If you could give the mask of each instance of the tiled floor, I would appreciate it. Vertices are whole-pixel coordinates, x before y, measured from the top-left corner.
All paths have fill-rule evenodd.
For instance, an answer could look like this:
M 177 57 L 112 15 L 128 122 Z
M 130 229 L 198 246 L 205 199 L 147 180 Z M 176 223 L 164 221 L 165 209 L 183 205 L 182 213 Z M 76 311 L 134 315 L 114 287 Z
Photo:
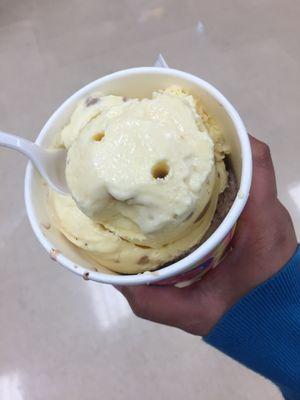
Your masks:
M 299 119 L 299 74 L 300 64 L 299 43 L 300 27 L 298 22 L 300 3 L 295 0 L 202 1 L 196 0 L 128 0 L 122 1 L 86 0 L 0 0 L 0 128 L 33 139 L 53 110 L 68 96 L 82 85 L 111 71 L 133 66 L 151 65 L 159 52 L 163 53 L 170 65 L 194 73 L 215 84 L 237 106 L 249 130 L 270 144 L 276 166 L 280 196 L 292 214 L 299 238 L 300 234 Z M 0 400 L 123 399 L 203 399 L 207 400 L 228 399 L 281 399 L 280 393 L 270 383 L 202 343 L 200 339 L 172 329 L 136 319 L 131 313 L 126 303 L 113 288 L 83 281 L 52 262 L 34 238 L 25 215 L 23 196 L 23 178 L 26 161 L 15 153 L 0 149 L 0 268 L 1 272 L 0 291 Z

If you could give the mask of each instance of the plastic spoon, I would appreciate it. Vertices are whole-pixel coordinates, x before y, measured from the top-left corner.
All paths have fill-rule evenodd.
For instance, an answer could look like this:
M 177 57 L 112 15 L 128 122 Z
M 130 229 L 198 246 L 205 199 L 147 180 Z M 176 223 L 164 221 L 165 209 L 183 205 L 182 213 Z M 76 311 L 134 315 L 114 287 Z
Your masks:
M 0 131 L 0 146 L 1 146 L 15 150 L 23 154 L 28 157 L 51 188 L 60 193 L 65 195 L 69 193 L 65 176 L 65 170 L 67 151 L 63 149 L 45 149 L 26 139 Z

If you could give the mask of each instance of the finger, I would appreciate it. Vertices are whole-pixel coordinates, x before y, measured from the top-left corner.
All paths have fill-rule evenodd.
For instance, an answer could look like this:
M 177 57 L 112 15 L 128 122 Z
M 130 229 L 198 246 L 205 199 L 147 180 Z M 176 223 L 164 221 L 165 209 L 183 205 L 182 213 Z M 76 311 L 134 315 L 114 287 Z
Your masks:
M 276 199 L 277 196 L 276 181 L 275 173 L 271 156 L 269 148 L 267 144 L 249 135 L 251 144 L 253 160 L 253 176 L 251 189 L 250 194 L 249 201 L 257 205 L 265 205 L 270 201 Z
M 166 286 L 162 287 L 156 286 L 123 286 L 122 288 L 118 288 L 127 300 L 134 313 L 139 317 L 160 323 L 173 326 L 178 325 L 178 320 L 182 319 L 187 315 L 187 311 L 189 308 L 189 301 L 190 297 L 188 288 L 179 289 L 173 286 Z

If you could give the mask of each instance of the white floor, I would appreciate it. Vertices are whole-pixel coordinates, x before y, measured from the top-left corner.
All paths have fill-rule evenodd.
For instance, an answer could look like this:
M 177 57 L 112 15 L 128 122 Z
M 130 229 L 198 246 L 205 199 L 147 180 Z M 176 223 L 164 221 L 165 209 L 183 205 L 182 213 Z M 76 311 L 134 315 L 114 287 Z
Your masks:
M 250 131 L 270 144 L 276 167 L 280 197 L 291 212 L 300 238 L 299 115 L 300 96 L 299 85 L 300 54 L 298 45 L 300 30 L 298 21 L 300 3 L 295 0 L 202 1 L 196 0 L 127 0 L 123 1 L 75 0 L 0 0 L 0 128 L 33 139 L 48 117 L 65 98 L 84 84 L 112 71 L 132 66 L 151 65 L 159 52 L 163 53 L 171 66 L 194 73 L 216 85 L 236 105 Z M 200 339 L 176 330 L 136 319 L 121 296 L 113 288 L 85 281 L 71 274 L 49 259 L 34 237 L 25 214 L 23 198 L 23 179 L 26 162 L 22 157 L 0 148 L 0 332 L 0 400 L 123 399 L 130 400 L 149 399 L 222 400 L 258 399 L 271 400 L 281 399 L 279 392 L 268 382 L 204 344 Z

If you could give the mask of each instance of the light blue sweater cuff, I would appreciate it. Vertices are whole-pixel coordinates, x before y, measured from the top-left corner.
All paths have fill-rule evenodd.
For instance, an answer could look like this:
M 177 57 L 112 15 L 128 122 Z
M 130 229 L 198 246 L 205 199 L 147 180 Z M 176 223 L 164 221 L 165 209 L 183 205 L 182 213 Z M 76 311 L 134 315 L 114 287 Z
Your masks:
M 253 290 L 232 307 L 204 339 L 209 344 L 269 379 L 278 385 L 287 399 L 300 400 L 300 246 L 298 245 L 296 252 L 283 269 L 267 281 Z

